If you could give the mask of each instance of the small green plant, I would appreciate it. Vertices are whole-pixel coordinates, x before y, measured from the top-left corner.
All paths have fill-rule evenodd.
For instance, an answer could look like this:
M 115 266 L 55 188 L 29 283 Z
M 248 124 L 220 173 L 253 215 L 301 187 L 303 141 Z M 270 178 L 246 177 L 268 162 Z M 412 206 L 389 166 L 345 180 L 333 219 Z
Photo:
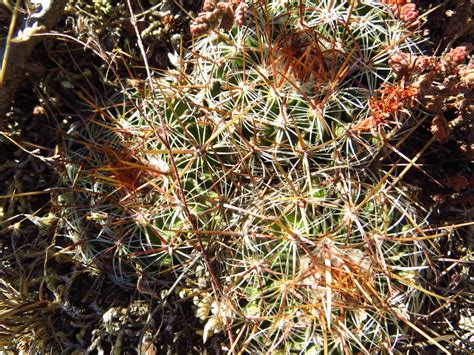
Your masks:
M 281 351 L 389 353 L 397 345 L 410 341 L 407 330 L 414 327 L 412 318 L 421 311 L 422 298 L 431 294 L 418 285 L 420 272 L 428 267 L 430 254 L 425 218 L 418 215 L 391 176 L 392 171 L 377 171 L 373 163 L 380 155 L 388 137 L 406 137 L 403 105 L 393 105 L 397 97 L 387 94 L 403 84 L 386 63 L 393 52 L 418 53 L 415 36 L 378 1 L 254 1 L 207 6 L 223 19 L 201 16 L 196 27 L 210 31 L 197 37 L 186 56 L 174 59 L 177 69 L 160 78 L 148 78 L 147 90 L 123 90 L 119 99 L 104 107 L 93 107 L 96 117 L 72 128 L 67 143 L 65 180 L 71 191 L 59 198 L 64 210 L 64 232 L 76 245 L 70 250 L 79 260 L 109 273 L 118 283 L 144 291 L 166 283 L 165 298 L 173 292 L 196 301 L 196 316 L 203 320 L 203 341 L 222 331 L 229 341 L 224 345 L 230 352 L 276 352 Z M 401 89 L 403 100 L 410 101 L 412 96 Z M 237 26 L 228 26 L 234 14 Z

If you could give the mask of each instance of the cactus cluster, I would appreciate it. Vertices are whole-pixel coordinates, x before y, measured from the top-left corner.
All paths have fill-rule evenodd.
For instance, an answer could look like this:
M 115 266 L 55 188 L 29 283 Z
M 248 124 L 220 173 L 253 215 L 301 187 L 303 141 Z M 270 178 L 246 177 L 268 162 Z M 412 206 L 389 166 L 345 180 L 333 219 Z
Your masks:
M 264 1 L 254 0 L 225 8 L 227 18 L 239 8 L 238 21 L 231 26 L 228 19 L 204 26 L 208 32 L 198 35 L 186 55 L 172 60 L 178 67 L 161 77 L 149 78 L 147 90 L 129 89 L 108 105 L 96 110 L 95 117 L 72 128 L 67 143 L 65 180 L 70 189 L 58 201 L 64 209 L 64 232 L 77 246 L 70 252 L 83 262 L 108 272 L 117 282 L 125 286 L 160 287 L 194 301 L 196 316 L 202 319 L 204 342 L 220 331 L 226 335 L 228 351 L 270 352 L 281 351 L 367 352 L 390 351 L 404 338 L 413 314 L 420 312 L 424 289 L 416 285 L 421 270 L 425 269 L 430 252 L 426 246 L 425 218 L 420 217 L 389 172 L 376 165 L 388 137 L 404 137 L 405 114 L 396 110 L 373 121 L 373 100 L 384 86 L 400 84 L 387 59 L 394 53 L 418 54 L 415 34 L 380 1 L 308 0 Z M 368 130 L 359 129 L 362 122 L 372 122 Z

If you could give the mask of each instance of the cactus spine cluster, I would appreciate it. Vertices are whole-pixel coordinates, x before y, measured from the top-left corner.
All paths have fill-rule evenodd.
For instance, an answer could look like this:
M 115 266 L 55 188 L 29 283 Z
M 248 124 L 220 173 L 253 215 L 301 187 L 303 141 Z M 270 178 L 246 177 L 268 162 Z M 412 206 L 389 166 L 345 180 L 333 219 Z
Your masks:
M 153 80 L 153 87 L 146 91 L 129 90 L 82 127 L 72 128 L 66 178 L 71 192 L 60 197 L 65 210 L 65 232 L 77 245 L 77 258 L 106 271 L 122 285 L 164 285 L 167 291 L 195 300 L 196 316 L 202 319 L 204 341 L 224 331 L 230 351 L 268 352 L 283 351 L 367 352 L 390 351 L 403 337 L 412 313 L 420 311 L 420 288 L 415 286 L 419 271 L 425 268 L 429 254 L 422 240 L 424 222 L 393 183 L 389 173 L 373 163 L 380 157 L 388 129 L 393 137 L 403 134 L 403 117 L 378 123 L 366 131 L 355 129 L 372 114 L 370 101 L 383 86 L 395 83 L 397 78 L 386 63 L 393 52 L 417 54 L 416 37 L 379 1 L 308 0 L 266 1 L 245 1 L 245 14 L 239 13 L 238 24 L 222 30 L 223 20 L 196 39 L 186 55 L 178 60 L 177 69 Z

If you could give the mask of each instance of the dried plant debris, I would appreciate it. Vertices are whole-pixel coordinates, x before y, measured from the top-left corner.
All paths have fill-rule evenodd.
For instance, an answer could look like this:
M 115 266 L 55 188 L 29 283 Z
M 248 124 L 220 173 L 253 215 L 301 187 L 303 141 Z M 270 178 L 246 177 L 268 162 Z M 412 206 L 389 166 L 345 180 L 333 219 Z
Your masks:
M 234 24 L 238 26 L 242 26 L 246 20 L 248 7 L 245 0 L 204 0 L 199 15 L 191 22 L 190 29 L 192 34 L 196 36 L 207 32 L 214 28 L 218 29 L 229 30 L 232 26 Z
M 195 332 L 198 323 L 192 319 L 190 302 L 177 301 L 172 296 L 166 304 L 161 303 L 154 294 L 159 295 L 160 289 L 153 289 L 153 297 L 140 296 L 140 300 L 134 299 L 134 292 L 120 288 L 101 276 L 94 273 L 88 265 L 77 265 L 66 251 L 70 245 L 62 244 L 60 236 L 55 237 L 56 241 L 50 239 L 55 233 L 48 233 L 31 240 L 35 234 L 35 230 L 23 224 L 22 229 L 28 228 L 28 235 L 2 234 L 1 244 L 0 297 L 0 343 L 3 350 L 14 350 L 26 353 L 48 352 L 79 353 L 101 351 L 108 353 L 121 353 L 141 348 L 161 353 L 173 349 L 186 354 L 193 350 L 199 353 L 200 346 L 199 337 Z
M 126 1 L 79 0 L 70 2 L 66 10 L 69 17 L 66 28 L 70 28 L 76 37 L 88 46 L 101 49 L 128 66 L 137 66 L 142 64 L 142 59 L 134 29 L 130 21 L 130 11 Z M 163 69 L 169 67 L 168 53 L 180 53 L 180 49 L 189 39 L 189 14 L 199 9 L 200 1 L 187 0 L 178 2 L 171 0 L 158 1 L 138 0 L 132 0 L 131 5 L 137 21 L 137 26 L 145 46 L 149 65 L 156 69 Z
M 13 12 L 10 20 L 11 24 L 7 37 L 1 40 L 0 53 L 0 60 L 2 64 L 0 71 L 0 128 L 5 128 L 4 117 L 9 112 L 17 89 L 25 77 L 28 69 L 30 57 L 35 47 L 40 41 L 42 37 L 41 35 L 53 29 L 57 23 L 61 20 L 67 0 L 50 0 L 44 2 L 40 1 L 34 2 L 30 2 L 35 5 L 29 12 L 25 11 L 25 18 L 19 19 L 19 12 L 22 10 L 16 6 L 21 2 L 18 2 L 12 10 Z
M 454 48 L 439 57 L 431 56 L 412 56 L 405 54 L 394 54 L 388 62 L 404 80 L 411 80 L 411 87 L 417 91 L 416 98 L 427 111 L 433 114 L 431 131 L 439 141 L 446 142 L 451 135 L 453 130 L 471 125 L 474 117 L 474 96 L 473 92 L 474 82 L 474 60 L 469 54 L 474 47 L 470 44 L 466 44 Z
M 423 112 L 413 111 L 417 116 L 419 120 L 426 120 L 427 124 L 421 126 L 432 135 L 434 142 L 427 150 L 423 158 L 425 165 L 425 172 L 431 176 L 431 180 L 436 182 L 434 186 L 426 189 L 437 205 L 437 211 L 448 211 L 455 201 L 469 209 L 469 199 L 464 197 L 470 194 L 474 185 L 473 161 L 474 161 L 473 149 L 474 109 L 473 80 L 474 60 L 471 54 L 473 47 L 471 43 L 465 43 L 447 50 L 441 56 L 432 56 L 424 55 L 412 56 L 401 53 L 396 53 L 391 56 L 389 63 L 406 86 L 414 90 L 416 103 L 412 108 Z M 419 139 L 423 139 L 423 133 L 419 132 L 414 135 Z

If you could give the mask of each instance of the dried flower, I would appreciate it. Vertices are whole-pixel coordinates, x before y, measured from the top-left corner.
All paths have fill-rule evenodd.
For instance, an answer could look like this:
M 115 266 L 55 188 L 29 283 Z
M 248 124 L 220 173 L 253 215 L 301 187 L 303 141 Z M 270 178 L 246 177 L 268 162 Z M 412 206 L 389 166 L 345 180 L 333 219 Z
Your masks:
M 248 9 L 247 5 L 245 1 L 241 1 L 237 6 L 237 7 L 235 11 L 235 16 L 234 21 L 237 26 L 242 26 L 245 22 L 247 17 L 247 13 Z
M 451 73 L 455 73 L 459 70 L 458 66 L 464 62 L 466 58 L 472 50 L 473 46 L 469 45 L 463 45 L 465 46 L 460 46 L 452 49 L 442 57 L 437 67 L 437 71 L 443 74 Z
M 379 126 L 390 123 L 389 118 L 395 118 L 396 113 L 412 106 L 418 91 L 414 86 L 406 86 L 400 82 L 394 85 L 387 86 L 380 91 L 380 96 L 377 98 L 373 98 L 369 99 L 369 104 L 371 115 L 358 123 L 353 129 L 355 131 L 367 131 Z M 391 121 L 396 124 L 396 119 Z
M 444 57 L 445 61 L 453 65 L 458 65 L 463 63 L 469 54 L 472 49 L 472 46 L 464 45 L 465 46 L 461 46 L 451 49 Z
M 411 4 L 411 0 L 382 0 L 382 3 L 387 4 L 390 9 L 394 14 L 397 17 L 406 23 L 413 24 L 417 23 L 418 18 L 420 14 L 416 8 L 416 4 L 412 3 Z
M 238 26 L 243 25 L 246 19 L 247 11 L 247 6 L 244 0 L 217 1 L 215 0 L 205 0 L 200 13 L 196 19 L 191 23 L 190 28 L 192 35 L 198 35 L 202 34 L 218 26 L 224 29 L 229 29 L 232 25 L 233 21 Z
M 417 20 L 419 16 L 419 12 L 416 8 L 416 4 L 412 3 L 409 3 L 402 5 L 397 16 L 403 21 L 409 23 L 415 23 Z
M 436 64 L 436 58 L 431 56 L 414 56 L 408 53 L 403 53 L 399 52 L 394 54 L 389 58 L 388 63 L 391 68 L 398 74 L 408 76 L 412 74 L 418 74 L 424 71 L 433 69 Z

